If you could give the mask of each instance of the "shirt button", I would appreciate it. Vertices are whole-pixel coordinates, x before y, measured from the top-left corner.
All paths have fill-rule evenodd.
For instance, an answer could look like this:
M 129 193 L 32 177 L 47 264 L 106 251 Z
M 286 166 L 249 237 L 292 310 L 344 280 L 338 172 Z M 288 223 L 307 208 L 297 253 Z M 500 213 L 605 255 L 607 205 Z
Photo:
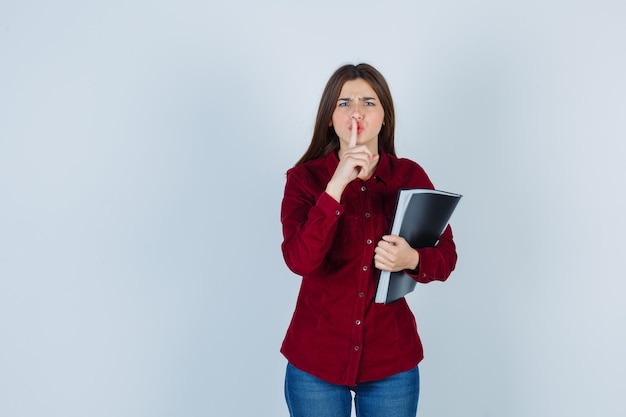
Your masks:
M 357 351 L 359 350 L 359 346 L 354 346 L 354 350 Z
M 360 298 L 364 297 L 364 293 L 362 292 L 360 292 L 359 295 L 359 297 L 362 297 Z
M 366 243 L 369 245 L 373 244 L 372 243 L 372 240 L 371 239 L 367 239 Z
M 368 267 L 367 266 L 363 266 L 362 270 L 363 268 L 363 271 L 367 271 L 368 269 Z
M 356 325 L 360 325 L 361 323 L 361 321 L 360 320 L 356 320 L 355 324 L 356 322 Z
M 366 186 L 362 186 L 361 189 L 361 191 L 365 192 L 367 190 Z
M 365 217 L 368 218 L 372 217 L 371 216 L 371 215 L 368 211 L 366 214 L 365 212 Z
M 335 213 L 338 217 L 340 214 L 341 214 L 339 210 L 336 210 Z

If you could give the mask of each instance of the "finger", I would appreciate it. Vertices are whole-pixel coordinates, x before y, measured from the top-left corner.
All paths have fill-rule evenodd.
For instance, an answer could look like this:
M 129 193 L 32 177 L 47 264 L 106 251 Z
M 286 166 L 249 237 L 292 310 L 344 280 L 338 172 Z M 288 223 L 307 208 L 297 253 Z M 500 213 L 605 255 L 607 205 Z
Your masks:
M 351 166 L 355 169 L 360 173 L 363 169 L 369 165 L 369 161 L 368 156 L 362 153 L 348 154 L 346 153 L 343 158 L 345 160 L 346 164 Z
M 399 237 L 395 235 L 384 235 L 383 237 L 382 235 L 382 240 L 386 242 L 391 245 L 394 245 L 398 243 L 398 241 Z
M 345 156 L 351 156 L 356 157 L 370 163 L 376 160 L 378 156 L 373 155 L 371 151 L 364 145 L 359 145 L 347 149 L 344 153 Z M 352 137 L 351 139 L 349 143 L 352 143 Z
M 387 242 L 381 240 L 375 250 L 375 253 L 381 261 L 389 261 L 392 256 L 393 256 L 392 249 L 394 249 L 394 247 Z
M 352 148 L 356 146 L 357 142 L 358 125 L 356 120 L 352 119 L 351 137 L 350 138 L 349 144 L 349 148 Z
M 386 264 L 387 260 L 387 259 L 382 252 L 378 251 L 377 251 L 374 256 L 375 263 L 376 262 L 377 262 L 381 264 Z

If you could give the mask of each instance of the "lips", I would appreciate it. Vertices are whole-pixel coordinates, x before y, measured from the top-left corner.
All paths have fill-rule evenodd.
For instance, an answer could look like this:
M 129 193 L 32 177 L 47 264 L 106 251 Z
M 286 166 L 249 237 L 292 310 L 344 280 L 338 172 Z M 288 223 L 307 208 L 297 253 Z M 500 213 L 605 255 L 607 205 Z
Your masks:
M 364 129 L 363 125 L 359 122 L 357 122 L 357 133 L 361 133 Z M 349 128 L 350 131 L 352 131 L 352 125 L 350 125 Z

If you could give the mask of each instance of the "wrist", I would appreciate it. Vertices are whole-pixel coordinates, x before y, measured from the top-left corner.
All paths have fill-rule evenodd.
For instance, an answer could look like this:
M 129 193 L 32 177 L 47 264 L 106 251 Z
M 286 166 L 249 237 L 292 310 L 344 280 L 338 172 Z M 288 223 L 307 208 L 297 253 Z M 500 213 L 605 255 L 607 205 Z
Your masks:
M 325 192 L 338 202 L 340 203 L 342 194 L 345 187 L 339 186 L 333 183 L 334 182 L 329 182 L 326 187 Z
M 419 253 L 417 249 L 414 249 L 414 260 L 413 264 L 414 266 L 412 269 L 417 271 L 419 267 L 420 261 L 420 257 Z

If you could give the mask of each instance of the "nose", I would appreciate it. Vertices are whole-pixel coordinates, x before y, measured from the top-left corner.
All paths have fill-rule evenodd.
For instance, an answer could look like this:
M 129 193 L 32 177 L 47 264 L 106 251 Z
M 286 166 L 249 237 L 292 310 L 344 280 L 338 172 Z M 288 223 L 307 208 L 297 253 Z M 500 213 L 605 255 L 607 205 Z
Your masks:
M 360 109 L 354 109 L 351 117 L 356 120 L 361 120 L 362 118 L 362 113 L 358 110 Z

